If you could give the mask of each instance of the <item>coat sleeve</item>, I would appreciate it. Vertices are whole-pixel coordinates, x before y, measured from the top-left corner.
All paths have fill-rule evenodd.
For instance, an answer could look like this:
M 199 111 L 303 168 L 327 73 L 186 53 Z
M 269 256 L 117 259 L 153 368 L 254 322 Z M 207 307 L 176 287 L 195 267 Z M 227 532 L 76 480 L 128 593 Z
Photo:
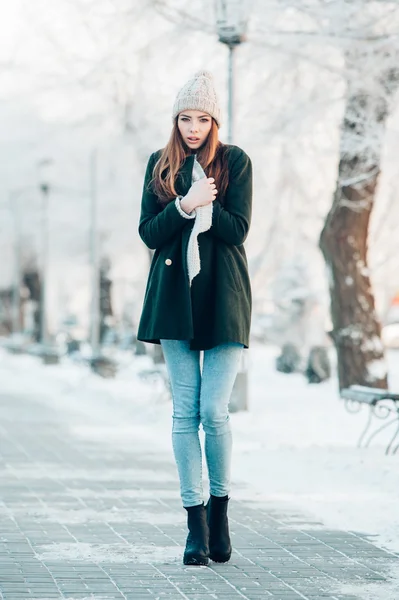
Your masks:
M 210 231 L 216 237 L 228 244 L 238 246 L 244 243 L 250 227 L 252 207 L 252 166 L 250 158 L 243 152 L 235 161 L 230 169 L 228 185 L 223 206 L 217 201 L 214 202 L 213 209 L 213 219 Z
M 140 218 L 138 231 L 143 242 L 151 249 L 158 249 L 185 227 L 187 220 L 179 212 L 173 200 L 163 208 L 160 204 L 156 195 L 152 190 L 150 185 L 156 160 L 154 153 L 150 158 L 147 167 L 144 182 L 142 197 Z

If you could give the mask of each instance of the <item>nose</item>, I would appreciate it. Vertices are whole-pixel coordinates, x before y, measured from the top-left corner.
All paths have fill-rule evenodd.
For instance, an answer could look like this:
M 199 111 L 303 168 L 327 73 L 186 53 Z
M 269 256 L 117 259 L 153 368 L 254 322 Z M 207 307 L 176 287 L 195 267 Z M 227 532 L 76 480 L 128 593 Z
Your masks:
M 192 123 L 190 129 L 191 132 L 193 133 L 198 132 L 198 125 L 196 123 Z

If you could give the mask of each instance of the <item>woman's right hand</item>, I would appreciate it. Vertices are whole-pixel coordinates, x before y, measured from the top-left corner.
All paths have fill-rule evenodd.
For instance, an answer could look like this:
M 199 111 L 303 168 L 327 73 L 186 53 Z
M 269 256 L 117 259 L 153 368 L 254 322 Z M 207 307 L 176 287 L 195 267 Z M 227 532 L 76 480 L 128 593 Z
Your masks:
M 181 207 L 185 212 L 190 213 L 196 208 L 200 206 L 204 206 L 210 204 L 215 200 L 217 193 L 216 186 L 212 177 L 208 178 L 204 177 L 193 183 L 188 193 L 180 202 Z

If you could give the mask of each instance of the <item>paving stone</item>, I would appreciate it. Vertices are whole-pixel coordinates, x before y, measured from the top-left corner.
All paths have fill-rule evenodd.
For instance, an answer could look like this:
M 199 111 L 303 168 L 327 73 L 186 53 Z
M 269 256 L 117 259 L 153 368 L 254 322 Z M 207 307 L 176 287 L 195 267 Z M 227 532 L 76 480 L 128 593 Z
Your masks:
M 210 562 L 209 567 L 185 567 L 181 561 L 186 535 L 183 511 L 180 505 L 176 475 L 171 452 L 169 461 L 155 450 L 144 456 L 137 444 L 111 449 L 99 441 L 73 436 L 73 426 L 82 418 L 60 408 L 51 408 L 32 396 L 5 396 L 0 394 L 0 600 L 45 600 L 55 598 L 66 600 L 144 600 L 150 598 L 154 600 L 236 600 L 299 600 L 362 600 L 361 596 L 339 593 L 344 584 L 370 583 L 384 586 L 391 567 L 398 566 L 398 557 L 375 546 L 364 536 L 355 533 L 321 528 L 306 530 L 307 520 L 298 514 L 293 515 L 250 502 L 231 500 L 231 530 L 234 549 L 230 563 L 222 565 Z

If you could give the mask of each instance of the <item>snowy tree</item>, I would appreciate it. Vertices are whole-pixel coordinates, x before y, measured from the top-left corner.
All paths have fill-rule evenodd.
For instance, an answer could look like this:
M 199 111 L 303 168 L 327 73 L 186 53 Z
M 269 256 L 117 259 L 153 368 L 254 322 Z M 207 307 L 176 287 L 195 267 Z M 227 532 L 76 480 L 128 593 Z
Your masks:
M 397 38 L 399 27 L 399 7 L 394 2 L 375 2 L 368 0 L 354 0 L 350 2 L 329 2 L 322 0 L 314 3 L 287 0 L 283 3 L 269 3 L 258 22 L 258 32 L 266 30 L 264 23 L 268 23 L 268 44 L 274 47 L 281 45 L 287 51 L 300 50 L 301 55 L 339 73 L 345 85 L 344 100 L 344 112 L 341 125 L 338 172 L 332 206 L 329 211 L 320 238 L 320 245 L 328 268 L 331 300 L 331 311 L 333 327 L 331 334 L 337 350 L 339 382 L 341 388 L 354 383 L 382 387 L 387 387 L 387 371 L 384 359 L 384 350 L 380 339 L 381 327 L 376 312 L 367 259 L 367 247 L 369 224 L 381 168 L 381 156 L 387 118 L 391 111 L 399 80 L 398 60 L 399 48 Z
M 380 170 L 382 142 L 391 99 L 396 91 L 399 80 L 399 70 L 396 66 L 399 52 L 392 52 L 390 36 L 380 41 L 377 49 L 368 38 L 357 42 L 354 48 L 345 52 L 345 61 L 356 76 L 348 80 L 345 112 L 342 124 L 340 156 L 337 183 L 334 199 L 320 238 L 320 245 L 330 273 L 331 307 L 333 326 L 332 336 L 338 352 L 339 379 L 341 387 L 354 383 L 387 388 L 387 374 L 381 337 L 381 327 L 376 312 L 368 265 L 367 246 L 370 217 L 373 207 Z

